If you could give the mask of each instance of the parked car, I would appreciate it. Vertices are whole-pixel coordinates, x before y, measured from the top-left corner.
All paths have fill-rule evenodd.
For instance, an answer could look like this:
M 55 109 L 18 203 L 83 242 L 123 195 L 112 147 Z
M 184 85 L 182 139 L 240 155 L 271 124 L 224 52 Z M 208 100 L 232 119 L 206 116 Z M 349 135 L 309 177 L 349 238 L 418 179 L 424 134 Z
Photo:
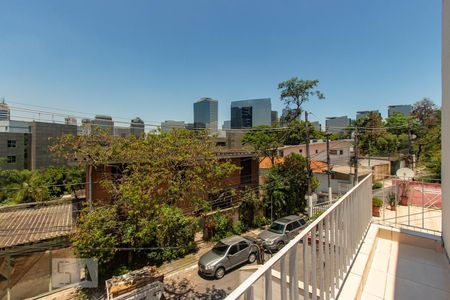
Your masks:
M 291 215 L 279 219 L 275 221 L 270 225 L 268 229 L 263 231 L 258 235 L 258 239 L 262 241 L 264 248 L 270 251 L 277 251 L 279 250 L 292 239 L 306 226 L 306 222 L 305 218 L 300 216 L 295 215 Z
M 259 248 L 252 240 L 239 236 L 231 236 L 220 241 L 209 251 L 200 257 L 198 264 L 198 269 L 201 274 L 218 279 L 222 278 L 225 274 L 225 272 L 236 266 L 237 266 L 246 262 L 251 263 L 255 262 L 259 253 Z

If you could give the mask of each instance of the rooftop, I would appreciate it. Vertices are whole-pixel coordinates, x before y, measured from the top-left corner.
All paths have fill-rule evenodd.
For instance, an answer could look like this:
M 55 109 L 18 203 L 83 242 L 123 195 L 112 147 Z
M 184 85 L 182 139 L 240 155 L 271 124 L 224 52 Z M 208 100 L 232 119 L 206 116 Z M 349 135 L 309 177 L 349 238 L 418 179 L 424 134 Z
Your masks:
M 23 205 L 17 205 L 0 208 L 0 249 L 2 249 L 55 238 L 68 235 L 73 230 L 73 223 L 72 214 L 73 206 L 71 202 L 51 202 L 50 204 L 34 203 Z

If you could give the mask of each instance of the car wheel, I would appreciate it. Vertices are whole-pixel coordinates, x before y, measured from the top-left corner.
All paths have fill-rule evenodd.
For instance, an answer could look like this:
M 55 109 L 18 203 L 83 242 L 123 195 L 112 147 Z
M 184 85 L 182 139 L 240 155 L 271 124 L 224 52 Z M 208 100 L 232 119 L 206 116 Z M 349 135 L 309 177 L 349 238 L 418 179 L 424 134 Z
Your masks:
M 255 253 L 250 253 L 249 257 L 248 258 L 248 262 L 250 263 L 254 263 L 256 261 L 256 257 L 257 258 Z
M 219 267 L 216 271 L 215 273 L 215 277 L 216 279 L 220 279 L 224 277 L 225 273 L 225 269 L 223 267 Z
M 279 241 L 277 244 L 277 248 L 278 252 L 280 250 L 284 247 L 284 242 L 283 241 Z

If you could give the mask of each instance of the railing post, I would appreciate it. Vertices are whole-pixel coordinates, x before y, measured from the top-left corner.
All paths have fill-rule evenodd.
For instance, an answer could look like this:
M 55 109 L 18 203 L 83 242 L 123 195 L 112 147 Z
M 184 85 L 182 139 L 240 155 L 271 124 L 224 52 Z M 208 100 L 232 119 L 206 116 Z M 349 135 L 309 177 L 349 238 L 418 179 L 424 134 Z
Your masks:
M 335 237 L 334 233 L 335 225 L 335 212 L 334 210 L 330 212 L 330 244 L 331 246 L 330 257 L 331 273 L 330 271 L 331 283 L 331 297 L 335 299 Z
M 424 223 L 424 196 L 425 198 L 424 191 L 424 182 L 423 177 L 421 182 L 422 184 L 421 191 L 422 195 L 421 199 L 422 197 L 422 228 L 425 228 Z
M 289 274 L 290 280 L 289 284 L 290 288 L 290 299 L 293 300 L 298 300 L 299 296 L 298 291 L 298 286 L 297 265 L 297 254 L 298 244 L 297 244 L 290 250 L 289 267 Z
M 250 286 L 246 291 L 245 296 L 244 294 L 244 299 L 247 300 L 252 300 L 254 299 L 253 286 Z
M 286 275 L 286 268 L 285 257 L 283 256 L 280 260 L 280 264 L 281 282 L 280 286 L 281 288 L 281 300 L 286 300 L 287 298 L 287 294 Z
M 324 271 L 324 254 L 323 227 L 323 221 L 320 221 L 319 226 L 319 261 L 320 265 L 319 270 L 319 288 L 320 290 L 319 299 L 322 300 L 324 299 L 325 280 Z
M 330 246 L 329 231 L 330 227 L 329 220 L 329 215 L 328 215 L 324 218 L 325 226 L 325 232 L 324 230 L 325 236 L 325 296 L 326 300 L 330 300 L 330 291 L 331 281 L 330 279 L 331 275 L 330 254 Z
M 303 238 L 303 273 L 304 279 L 304 295 L 303 299 L 309 299 L 309 279 L 308 258 L 308 235 L 306 234 Z
M 317 267 L 316 246 L 316 227 L 313 227 L 313 228 L 311 232 L 311 277 L 312 295 L 312 300 L 317 300 L 317 276 L 316 271 Z
M 265 273 L 265 299 L 267 300 L 271 300 L 272 298 L 272 268 L 269 268 Z

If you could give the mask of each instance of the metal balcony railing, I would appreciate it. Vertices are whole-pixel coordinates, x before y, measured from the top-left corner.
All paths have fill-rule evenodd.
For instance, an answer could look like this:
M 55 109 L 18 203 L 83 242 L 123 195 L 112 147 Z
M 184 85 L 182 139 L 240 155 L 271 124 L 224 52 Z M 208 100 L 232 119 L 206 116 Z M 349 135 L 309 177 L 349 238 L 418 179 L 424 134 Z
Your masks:
M 286 299 L 296 300 L 300 298 L 305 299 L 333 299 L 337 297 L 343 282 L 368 229 L 371 221 L 372 195 L 372 175 L 369 175 L 344 195 L 268 261 L 262 265 L 226 298 L 227 300 L 242 299 Z

